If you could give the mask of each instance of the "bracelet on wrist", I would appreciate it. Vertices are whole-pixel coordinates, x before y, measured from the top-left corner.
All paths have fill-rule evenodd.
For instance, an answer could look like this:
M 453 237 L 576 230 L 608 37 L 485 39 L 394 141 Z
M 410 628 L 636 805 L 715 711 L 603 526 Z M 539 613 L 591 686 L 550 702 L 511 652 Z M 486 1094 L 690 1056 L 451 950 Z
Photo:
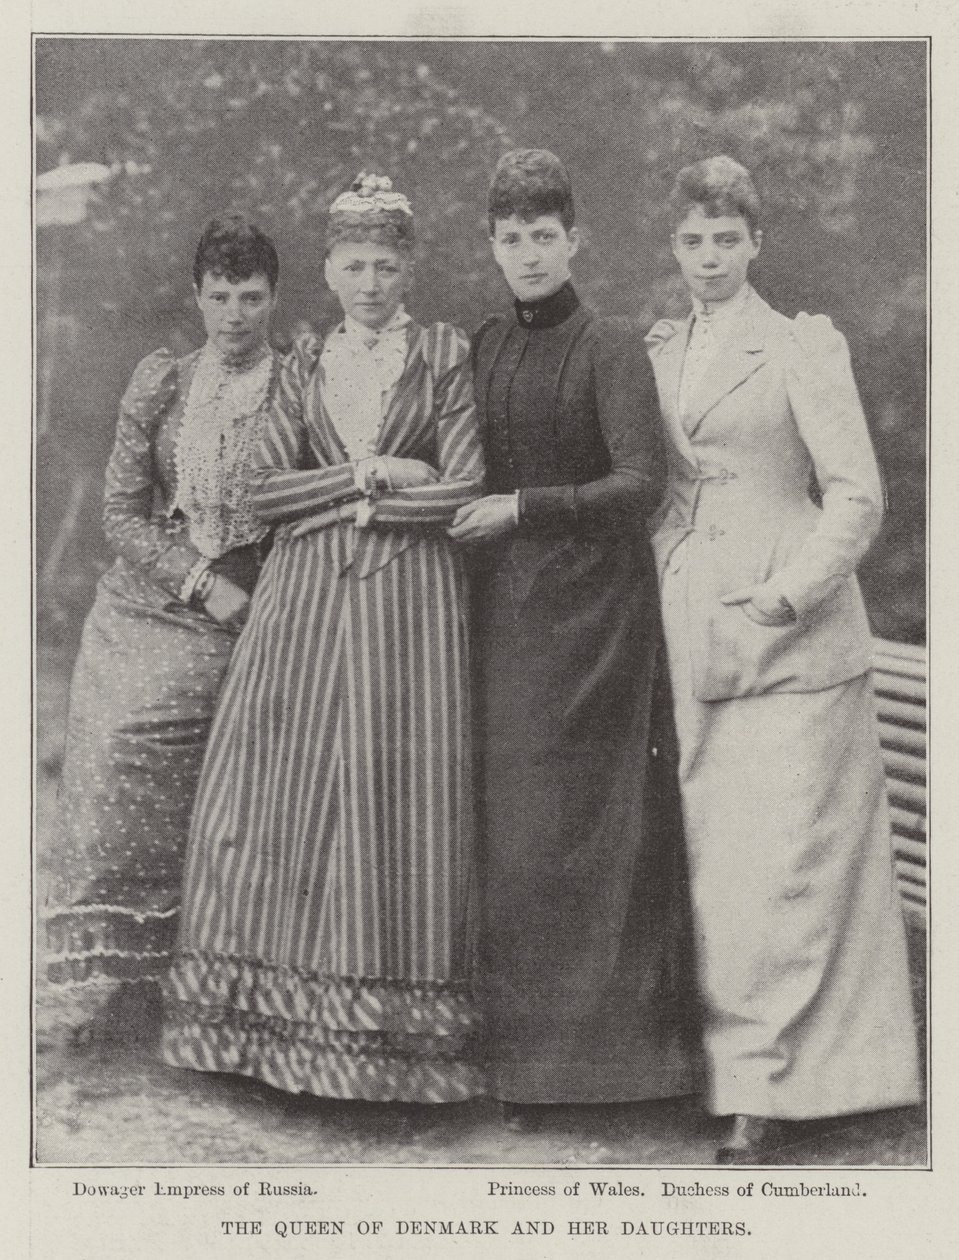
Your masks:
M 364 498 L 375 499 L 379 494 L 393 489 L 386 459 L 380 456 L 368 456 L 355 461 L 353 465 L 354 483 L 355 491 Z
M 202 556 L 191 568 L 182 582 L 178 593 L 180 601 L 185 604 L 191 604 L 197 583 L 203 575 L 209 568 L 209 560 Z
M 207 568 L 198 578 L 194 587 L 192 599 L 198 604 L 203 605 L 212 593 L 216 580 L 216 575 L 211 569 Z

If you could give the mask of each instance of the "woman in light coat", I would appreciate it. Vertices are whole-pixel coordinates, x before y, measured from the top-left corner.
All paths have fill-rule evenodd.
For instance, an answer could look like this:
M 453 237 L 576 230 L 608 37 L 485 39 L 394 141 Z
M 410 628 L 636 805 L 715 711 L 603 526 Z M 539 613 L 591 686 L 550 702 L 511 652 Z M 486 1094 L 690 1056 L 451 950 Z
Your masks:
M 887 805 L 870 681 L 870 632 L 855 571 L 882 522 L 882 487 L 843 337 L 824 316 L 787 318 L 774 311 L 747 283 L 748 265 L 759 251 L 758 200 L 747 170 L 721 156 L 681 170 L 672 196 L 673 248 L 695 309 L 684 322 L 660 321 L 647 337 L 671 448 L 669 489 L 654 532 L 680 749 L 680 773 L 691 878 L 712 1112 L 735 1119 L 716 1157 L 720 1163 L 755 1162 L 783 1140 L 783 1122 L 915 1103 L 919 1087 L 903 927 L 892 876 Z

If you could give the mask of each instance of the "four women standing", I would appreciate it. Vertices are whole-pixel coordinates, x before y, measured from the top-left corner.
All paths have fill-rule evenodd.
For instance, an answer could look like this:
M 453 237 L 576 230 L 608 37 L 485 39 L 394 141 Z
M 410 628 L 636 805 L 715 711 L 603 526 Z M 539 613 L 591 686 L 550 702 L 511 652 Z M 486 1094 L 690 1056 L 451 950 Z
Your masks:
M 522 149 L 501 159 L 489 192 L 492 251 L 516 298 L 514 313 L 484 323 L 472 346 L 450 325 L 416 326 L 402 307 L 412 277 L 413 211 L 387 180 L 365 175 L 331 207 L 325 273 L 345 316 L 328 338 L 299 340 L 274 398 L 266 339 L 234 325 L 235 357 L 198 359 L 192 377 L 163 360 L 142 365 L 123 405 L 139 456 L 174 461 L 160 488 L 189 524 L 191 550 L 166 524 L 124 528 L 139 563 L 179 599 L 173 634 L 191 597 L 206 610 L 202 678 L 217 685 L 267 529 L 275 539 L 224 687 L 196 800 L 177 958 L 169 980 L 164 1055 L 173 1064 L 256 1076 L 281 1088 L 346 1098 L 454 1102 L 488 1089 L 528 1123 L 532 1104 L 657 1098 L 693 1089 L 691 941 L 657 593 L 657 565 L 669 653 L 712 1111 L 738 1117 L 720 1162 L 752 1161 L 771 1147 L 769 1121 L 897 1105 L 919 1097 L 901 925 L 891 879 L 884 791 L 868 677 L 868 626 L 853 572 L 881 518 L 881 489 L 843 340 L 826 320 L 777 316 L 747 285 L 747 265 L 759 250 L 758 205 L 747 172 L 724 157 L 682 171 L 674 196 L 674 248 L 695 307 L 686 323 L 660 322 L 648 337 L 656 378 L 634 329 L 583 309 L 569 280 L 578 241 L 568 174 L 552 153 Z M 470 647 L 461 543 L 474 551 L 478 782 L 473 800 Z M 198 271 L 201 308 L 210 272 L 229 303 L 258 271 L 229 263 Z M 227 415 L 257 416 L 273 405 L 254 462 L 252 423 L 224 438 Z M 654 521 L 655 565 L 645 526 L 663 496 L 664 460 L 656 384 L 669 448 L 668 494 Z M 474 860 L 474 804 L 479 827 L 476 941 L 466 915 Z M 180 395 L 188 400 L 173 446 L 157 421 Z M 92 781 L 134 780 L 112 744 L 106 761 Z M 150 804 L 190 798 L 180 766 Z M 99 890 L 82 912 L 129 912 L 120 899 Z M 156 896 L 132 917 L 139 926 L 172 913 Z M 130 460 L 119 441 L 110 470 L 115 483 Z M 110 845 L 129 831 L 111 803 Z M 268 267 L 259 286 L 271 310 L 276 275 Z M 486 1038 L 480 1050 L 472 990 L 481 1001 Z M 113 720 L 99 695 L 88 722 Z M 129 491 L 140 502 L 150 482 L 141 474 Z M 138 693 L 114 670 L 125 704 Z M 86 639 L 78 680 L 96 656 Z M 158 674 L 176 648 L 158 644 Z M 67 791 L 82 759 L 68 757 Z M 230 363 L 244 384 L 218 379 Z

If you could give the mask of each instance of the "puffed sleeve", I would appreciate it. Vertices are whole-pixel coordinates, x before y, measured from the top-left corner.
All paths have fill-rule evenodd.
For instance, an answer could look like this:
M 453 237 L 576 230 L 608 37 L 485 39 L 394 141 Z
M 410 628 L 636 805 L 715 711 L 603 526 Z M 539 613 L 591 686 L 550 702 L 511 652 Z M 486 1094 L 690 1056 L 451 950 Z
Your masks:
M 822 497 L 822 512 L 816 528 L 790 563 L 771 580 L 801 616 L 821 602 L 839 582 L 853 573 L 874 539 L 882 521 L 884 505 L 882 483 L 853 374 L 846 340 L 826 316 L 798 315 L 787 348 L 786 384 L 789 401 L 799 432 L 811 458 Z
M 624 319 L 602 319 L 591 329 L 591 363 L 592 383 L 599 422 L 611 463 L 611 470 L 600 479 L 579 485 L 525 488 L 520 491 L 520 518 L 523 528 L 608 533 L 636 527 L 638 521 L 654 512 L 664 493 L 666 464 L 655 379 L 642 336 L 634 325 Z
M 108 541 L 116 553 L 142 569 L 173 597 L 178 597 L 188 574 L 203 558 L 189 540 L 186 522 L 152 517 L 155 483 L 154 438 L 160 422 L 177 396 L 178 382 L 176 359 L 165 348 L 148 356 L 137 366 L 121 402 L 114 446 L 106 471 L 103 527 Z
M 297 338 L 291 351 L 281 366 L 279 382 L 251 476 L 251 500 L 254 510 L 262 520 L 271 524 L 295 520 L 340 502 L 359 497 L 352 464 L 344 463 L 320 467 L 311 446 L 304 416 L 312 393 L 318 387 L 319 361 L 323 343 L 311 332 Z
M 420 524 L 440 525 L 450 523 L 458 508 L 482 495 L 485 471 L 473 393 L 469 340 L 461 330 L 448 324 L 436 324 L 427 331 L 423 352 L 434 383 L 434 404 L 439 482 L 390 492 L 376 501 L 374 519 L 377 523 L 405 526 Z

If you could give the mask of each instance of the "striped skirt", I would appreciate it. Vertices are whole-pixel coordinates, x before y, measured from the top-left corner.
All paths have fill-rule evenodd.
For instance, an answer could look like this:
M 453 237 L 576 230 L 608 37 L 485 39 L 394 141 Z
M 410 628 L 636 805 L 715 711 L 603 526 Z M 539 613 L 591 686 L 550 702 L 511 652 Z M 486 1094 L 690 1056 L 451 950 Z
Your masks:
M 473 833 L 465 590 L 460 561 L 444 537 L 424 537 L 363 579 L 343 558 L 342 537 L 335 526 L 297 539 L 280 537 L 267 563 L 225 685 L 200 783 L 188 852 L 179 947 L 166 990 L 164 1058 L 175 1065 L 254 1076 L 286 1090 L 343 1098 L 439 1102 L 468 1098 L 482 1088 L 472 1052 L 477 1030 L 466 979 L 465 918 Z

